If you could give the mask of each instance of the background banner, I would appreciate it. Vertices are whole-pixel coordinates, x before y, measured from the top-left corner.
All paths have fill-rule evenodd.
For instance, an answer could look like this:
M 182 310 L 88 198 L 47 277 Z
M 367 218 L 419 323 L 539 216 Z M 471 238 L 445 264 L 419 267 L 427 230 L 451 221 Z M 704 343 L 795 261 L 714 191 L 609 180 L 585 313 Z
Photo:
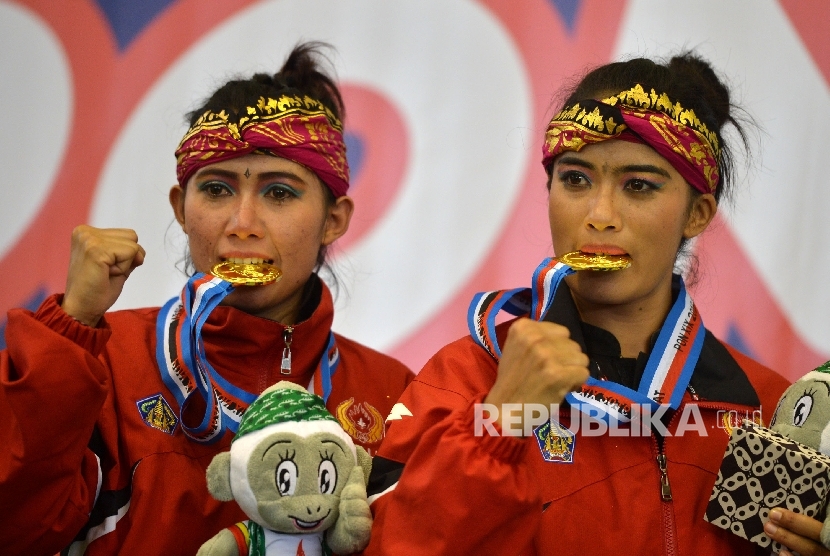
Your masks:
M 64 289 L 71 231 L 77 224 L 134 228 L 147 252 L 146 263 L 132 275 L 114 309 L 161 304 L 179 292 L 186 278 L 175 266 L 184 254 L 184 239 L 168 205 L 167 192 L 175 180 L 174 149 L 186 129 L 184 115 L 226 79 L 261 71 L 274 74 L 295 42 L 318 39 L 335 45 L 332 61 L 345 96 L 347 141 L 356 211 L 352 227 L 333 252 L 340 287 L 335 330 L 395 356 L 417 369 L 442 345 L 466 333 L 466 305 L 477 291 L 527 286 L 538 261 L 552 254 L 547 219 L 545 177 L 539 160 L 542 136 L 561 89 L 591 66 L 636 55 L 665 56 L 692 47 L 712 62 L 733 86 L 738 102 L 759 124 L 753 165 L 741 183 L 733 205 L 723 206 L 717 221 L 696 245 L 701 277 L 693 292 L 707 326 L 725 340 L 793 379 L 830 357 L 830 251 L 826 217 L 830 203 L 827 164 L 830 139 L 830 3 L 820 0 L 406 0 L 0 0 L 0 331 L 10 307 L 36 308 L 46 295 Z

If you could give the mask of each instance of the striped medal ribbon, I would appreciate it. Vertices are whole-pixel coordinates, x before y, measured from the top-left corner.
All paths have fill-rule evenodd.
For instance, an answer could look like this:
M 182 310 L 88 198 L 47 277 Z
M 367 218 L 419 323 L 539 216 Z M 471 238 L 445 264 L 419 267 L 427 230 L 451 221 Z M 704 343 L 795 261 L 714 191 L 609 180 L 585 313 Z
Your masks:
M 679 406 L 701 352 L 705 331 L 701 318 L 681 278 L 679 293 L 659 333 L 637 390 L 609 381 L 590 377 L 579 391 L 569 393 L 566 397 L 567 403 L 584 413 L 607 422 L 629 422 L 632 417 L 632 407 L 637 404 L 654 412 L 663 404 L 675 409 Z M 479 293 L 474 296 L 468 311 L 468 326 L 473 339 L 497 361 L 502 357 L 495 331 L 497 314 L 503 310 L 512 315 L 541 320 L 549 309 L 562 279 L 576 272 L 567 265 L 549 257 L 534 271 L 532 287 Z
M 160 310 L 156 325 L 157 344 L 156 349 L 156 359 L 164 383 L 178 403 L 180 420 L 183 432 L 192 439 L 205 444 L 220 439 L 226 429 L 236 433 L 244 412 L 257 395 L 236 386 L 222 376 L 207 360 L 202 333 L 202 329 L 209 315 L 234 288 L 232 284 L 214 276 L 197 273 L 187 282 L 180 295 L 169 300 Z M 334 334 L 330 331 L 327 346 L 309 385 L 319 385 L 314 391 L 326 401 L 331 391 L 331 379 L 339 364 L 339 353 L 336 346 Z M 187 404 L 196 402 L 205 410 L 200 423 L 194 427 L 186 425 L 182 417 Z

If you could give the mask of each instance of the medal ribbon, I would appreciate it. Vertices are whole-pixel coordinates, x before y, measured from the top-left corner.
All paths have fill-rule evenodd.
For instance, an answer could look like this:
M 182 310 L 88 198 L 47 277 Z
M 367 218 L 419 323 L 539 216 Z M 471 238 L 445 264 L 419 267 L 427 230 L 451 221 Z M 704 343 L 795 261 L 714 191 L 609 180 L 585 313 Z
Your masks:
M 329 339 L 318 369 L 319 372 L 315 372 L 307 388 L 309 393 L 318 395 L 322 397 L 324 401 L 327 401 L 331 392 L 332 384 L 331 378 L 340 361 L 339 358 L 339 351 L 337 348 L 334 335 L 330 332 Z
M 256 395 L 234 385 L 213 368 L 207 359 L 202 333 L 202 329 L 209 315 L 235 287 L 231 284 L 213 276 L 197 273 L 187 282 L 180 296 L 170 299 L 159 312 L 156 328 L 157 336 L 156 359 L 163 381 L 178 402 L 180 420 L 184 433 L 193 440 L 204 443 L 209 443 L 219 439 L 226 429 L 236 433 L 243 414 Z M 335 342 L 334 335 L 330 330 L 327 347 L 310 382 L 321 384 L 317 391 L 326 401 L 331 391 L 331 378 L 339 364 L 339 354 Z M 203 401 L 205 410 L 201 423 L 194 427 L 187 426 L 182 418 L 186 405 L 198 398 Z
M 701 318 L 681 278 L 679 294 L 662 326 L 637 390 L 613 382 L 590 377 L 579 391 L 567 394 L 566 399 L 570 405 L 591 416 L 605 421 L 630 422 L 632 413 L 632 406 L 636 404 L 654 411 L 665 403 L 675 410 L 679 405 L 690 380 L 702 348 L 705 331 Z M 524 316 L 540 321 L 547 312 L 563 279 L 574 272 L 569 266 L 549 257 L 534 271 L 532 287 L 479 293 L 474 296 L 468 312 L 468 325 L 473 339 L 498 361 L 502 355 L 495 332 L 496 316 L 502 309 L 515 316 Z

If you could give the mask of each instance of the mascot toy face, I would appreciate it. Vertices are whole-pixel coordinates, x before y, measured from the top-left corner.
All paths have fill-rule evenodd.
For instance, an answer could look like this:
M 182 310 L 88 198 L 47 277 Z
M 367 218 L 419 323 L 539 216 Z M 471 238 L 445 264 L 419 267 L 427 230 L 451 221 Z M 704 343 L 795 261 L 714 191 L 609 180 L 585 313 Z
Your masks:
M 275 432 L 264 437 L 255 445 L 245 468 L 247 479 L 256 500 L 256 508 L 262 520 L 270 529 L 285 533 L 303 533 L 330 528 L 338 518 L 339 496 L 355 465 L 355 448 L 333 434 L 325 432 L 314 433 L 305 438 L 289 432 Z
M 814 370 L 808 373 L 793 384 L 785 391 L 778 404 L 770 428 L 780 434 L 807 446 L 825 455 L 830 457 L 830 360 Z M 820 535 L 822 543 L 826 548 L 830 548 L 830 513 L 826 513 Z
M 371 458 L 361 447 L 357 446 L 328 411 L 322 399 L 289 382 L 280 382 L 264 391 L 249 407 L 244 416 L 229 451 L 217 454 L 207 469 L 207 487 L 212 496 L 221 501 L 235 501 L 250 519 L 220 532 L 202 546 L 198 556 L 276 555 L 321 554 L 325 546 L 340 555 L 361 551 L 368 543 L 372 520 L 366 495 L 366 484 L 371 466 Z
M 830 361 L 807 374 L 789 387 L 780 399 L 770 429 L 812 448 L 830 457 Z

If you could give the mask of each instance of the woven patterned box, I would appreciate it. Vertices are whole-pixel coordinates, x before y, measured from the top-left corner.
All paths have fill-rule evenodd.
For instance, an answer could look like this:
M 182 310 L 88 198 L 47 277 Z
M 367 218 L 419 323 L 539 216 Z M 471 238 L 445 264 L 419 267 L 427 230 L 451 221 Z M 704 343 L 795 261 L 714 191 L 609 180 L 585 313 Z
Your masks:
M 746 421 L 732 432 L 704 518 L 715 525 L 764 547 L 771 547 L 776 554 L 782 548 L 764 533 L 763 528 L 771 508 L 782 507 L 822 520 L 830 486 L 830 457 L 768 429 Z

